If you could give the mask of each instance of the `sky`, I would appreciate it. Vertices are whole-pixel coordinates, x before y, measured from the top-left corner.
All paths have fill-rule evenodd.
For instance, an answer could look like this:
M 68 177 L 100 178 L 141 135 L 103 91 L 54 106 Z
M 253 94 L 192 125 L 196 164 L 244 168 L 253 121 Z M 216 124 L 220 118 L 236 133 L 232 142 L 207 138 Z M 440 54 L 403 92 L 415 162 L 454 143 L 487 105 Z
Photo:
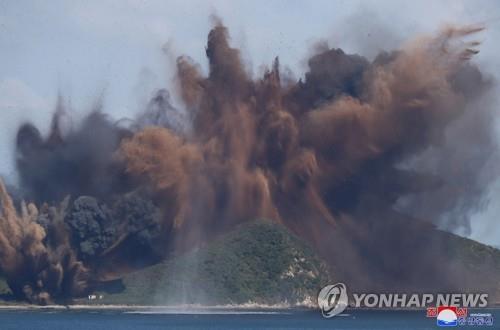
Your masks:
M 30 121 L 45 130 L 59 94 L 71 105 L 72 116 L 76 121 L 100 99 L 104 100 L 104 110 L 114 118 L 130 117 L 142 110 L 146 101 L 155 89 L 165 87 L 172 90 L 173 62 L 178 55 L 185 54 L 193 58 L 206 71 L 207 65 L 204 52 L 207 34 L 212 23 L 212 15 L 218 15 L 229 29 L 233 45 L 241 49 L 243 58 L 249 72 L 255 76 L 278 55 L 282 64 L 294 72 L 299 79 L 307 69 L 305 60 L 316 44 L 326 42 L 331 47 L 340 47 L 349 53 L 356 52 L 371 58 L 381 49 L 395 49 L 416 36 L 435 32 L 445 24 L 484 24 L 487 29 L 481 35 L 481 52 L 474 60 L 497 81 L 500 77 L 500 61 L 497 43 L 500 38 L 500 2 L 483 0 L 403 1 L 343 1 L 339 0 L 237 1 L 170 0 L 166 1 L 102 0 L 42 1 L 0 0 L 0 173 L 13 182 L 17 179 L 14 167 L 14 141 L 17 128 L 22 122 Z M 495 226 L 500 210 L 500 203 L 494 201 L 500 194 L 500 183 L 493 183 L 490 206 L 476 217 L 471 237 L 500 247 L 500 226 Z

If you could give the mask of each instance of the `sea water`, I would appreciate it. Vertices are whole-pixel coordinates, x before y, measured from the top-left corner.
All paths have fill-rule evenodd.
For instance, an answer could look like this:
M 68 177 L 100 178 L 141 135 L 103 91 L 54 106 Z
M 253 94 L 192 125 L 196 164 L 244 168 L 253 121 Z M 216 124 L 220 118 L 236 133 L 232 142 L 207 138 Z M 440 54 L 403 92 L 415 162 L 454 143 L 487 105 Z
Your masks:
M 49 310 L 0 310 L 0 329 L 68 329 L 72 330 L 89 329 L 198 329 L 347 329 L 382 329 L 386 330 L 423 329 L 437 329 L 436 318 L 427 318 L 425 311 L 370 311 L 356 310 L 328 319 L 323 318 L 319 311 L 286 309 L 280 310 L 219 310 L 215 311 L 205 310 L 192 311 L 184 310 L 122 310 L 89 309 L 81 310 Z M 488 327 L 475 327 L 487 329 L 499 329 L 500 323 Z M 495 316 L 500 317 L 499 311 L 490 311 Z M 500 318 L 494 320 L 500 322 Z

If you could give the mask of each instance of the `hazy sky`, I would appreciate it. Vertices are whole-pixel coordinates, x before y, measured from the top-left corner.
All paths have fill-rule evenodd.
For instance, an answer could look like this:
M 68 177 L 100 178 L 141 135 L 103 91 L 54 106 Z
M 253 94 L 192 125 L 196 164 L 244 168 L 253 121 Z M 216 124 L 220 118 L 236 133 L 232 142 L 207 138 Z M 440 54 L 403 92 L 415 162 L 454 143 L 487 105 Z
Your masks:
M 497 44 L 500 39 L 500 1 L 304 1 L 207 1 L 191 0 L 151 1 L 114 0 L 76 1 L 42 1 L 0 0 L 0 173 L 13 178 L 15 174 L 13 164 L 13 141 L 17 127 L 23 121 L 29 120 L 42 127 L 46 127 L 59 91 L 71 101 L 75 119 L 88 110 L 99 96 L 104 95 L 105 111 L 117 118 L 131 116 L 141 108 L 149 94 L 157 87 L 170 87 L 172 74 L 171 59 L 162 49 L 169 49 L 169 54 L 188 54 L 206 69 L 204 50 L 207 34 L 211 25 L 210 14 L 217 14 L 230 29 L 233 45 L 241 47 L 249 72 L 259 73 L 263 64 L 269 65 L 276 55 L 300 77 L 305 69 L 305 59 L 317 41 L 327 41 L 330 45 L 371 57 L 381 48 L 397 48 L 400 44 L 416 35 L 435 31 L 444 24 L 484 23 L 488 29 L 479 37 L 484 42 L 476 60 L 487 73 L 500 78 L 500 61 Z M 500 229 L 492 230 L 490 226 L 500 214 L 500 203 L 491 203 L 490 208 L 479 217 L 472 236 L 488 242 L 500 245 Z

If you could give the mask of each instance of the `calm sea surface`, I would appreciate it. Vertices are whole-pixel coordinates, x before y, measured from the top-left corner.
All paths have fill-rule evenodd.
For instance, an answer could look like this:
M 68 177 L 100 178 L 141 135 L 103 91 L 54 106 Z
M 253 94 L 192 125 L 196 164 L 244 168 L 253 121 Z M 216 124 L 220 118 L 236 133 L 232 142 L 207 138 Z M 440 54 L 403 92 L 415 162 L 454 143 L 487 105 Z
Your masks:
M 238 310 L 208 311 L 163 311 L 103 310 L 0 310 L 0 329 L 67 329 L 71 330 L 90 329 L 232 329 L 367 329 L 375 330 L 380 329 L 396 330 L 411 329 L 437 329 L 436 319 L 426 318 L 425 311 L 351 311 L 347 314 L 329 319 L 324 319 L 317 311 L 285 310 L 246 311 Z M 489 310 L 495 318 L 493 326 L 479 326 L 471 327 L 478 329 L 500 329 L 500 312 Z M 459 328 L 472 328 L 464 326 Z

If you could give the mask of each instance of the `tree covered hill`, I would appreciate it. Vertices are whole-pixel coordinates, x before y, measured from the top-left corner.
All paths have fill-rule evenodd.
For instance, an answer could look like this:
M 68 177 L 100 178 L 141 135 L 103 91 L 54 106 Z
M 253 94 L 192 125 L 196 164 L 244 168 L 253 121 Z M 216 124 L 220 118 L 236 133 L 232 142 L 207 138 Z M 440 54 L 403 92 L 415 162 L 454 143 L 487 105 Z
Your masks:
M 328 267 L 313 251 L 307 244 L 292 234 L 284 226 L 265 220 L 259 220 L 244 224 L 205 247 L 170 260 L 133 273 L 123 278 L 124 291 L 114 294 L 104 294 L 103 303 L 148 304 L 210 304 L 237 304 L 249 302 L 271 304 L 286 302 L 293 304 L 315 298 L 321 287 L 329 283 L 332 277 Z

